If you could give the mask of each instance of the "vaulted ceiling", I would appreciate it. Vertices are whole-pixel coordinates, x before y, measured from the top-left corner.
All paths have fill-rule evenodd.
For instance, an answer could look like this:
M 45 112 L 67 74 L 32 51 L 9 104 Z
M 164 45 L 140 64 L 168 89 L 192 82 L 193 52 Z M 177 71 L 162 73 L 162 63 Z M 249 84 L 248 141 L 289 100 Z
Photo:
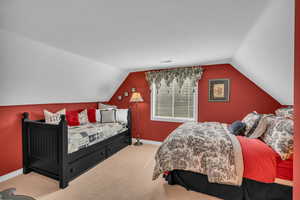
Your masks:
M 76 102 L 81 101 L 108 100 L 127 74 L 131 71 L 178 66 L 196 65 L 216 63 L 231 63 L 239 70 L 283 104 L 292 104 L 293 95 L 292 91 L 293 61 L 293 12 L 294 4 L 293 0 L 280 1 L 276 0 L 195 0 L 181 1 L 167 0 L 163 1 L 155 0 L 131 0 L 127 1 L 113 0 L 53 0 L 49 1 L 31 0 L 24 1 L 14 0 L 1 0 L 0 5 L 0 56 L 1 73 L 7 85 L 16 85 L 9 82 L 20 80 L 7 78 L 22 68 L 21 73 L 32 72 L 30 76 L 45 74 L 52 76 L 58 85 L 66 85 L 63 91 L 41 81 L 41 87 L 48 88 L 49 94 L 36 93 L 37 98 L 22 96 L 18 99 L 8 97 L 4 100 L 0 100 L 0 105 L 34 103 L 49 103 L 48 95 L 55 96 L 57 100 L 49 101 Z M 83 73 L 91 80 L 82 95 L 77 96 L 76 91 L 83 90 L 82 86 L 78 87 L 74 81 L 84 78 Z M 20 76 L 21 80 L 26 83 L 26 88 L 34 86 L 29 77 Z M 54 73 L 50 70 L 53 65 L 61 69 L 61 74 L 55 78 L 59 70 Z M 75 92 L 68 95 L 62 93 L 71 86 Z M 17 85 L 15 91 L 22 91 L 22 85 Z M 8 87 L 0 86 L 0 90 L 8 92 Z M 173 60 L 170 64 L 161 63 L 166 60 Z M 7 54 L 10 59 L 18 59 L 19 63 L 7 59 Z M 76 66 L 76 70 L 72 71 L 72 66 Z M 30 52 L 35 52 L 30 58 Z M 96 71 L 93 66 L 99 66 Z

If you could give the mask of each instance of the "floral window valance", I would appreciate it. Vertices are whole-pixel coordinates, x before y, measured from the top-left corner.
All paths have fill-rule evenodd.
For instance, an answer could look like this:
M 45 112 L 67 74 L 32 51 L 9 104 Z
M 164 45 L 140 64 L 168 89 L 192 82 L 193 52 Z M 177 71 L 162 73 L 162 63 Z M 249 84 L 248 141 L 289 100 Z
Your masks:
M 152 71 L 146 72 L 146 78 L 148 82 L 151 89 L 152 91 L 152 87 L 154 84 L 158 92 L 161 86 L 161 81 L 164 80 L 167 86 L 171 86 L 170 85 L 174 80 L 178 82 L 177 83 L 180 89 L 181 89 L 185 81 L 185 80 L 189 79 L 191 82 L 194 89 L 197 85 L 197 83 L 201 78 L 203 71 L 204 70 L 200 67 L 187 67 L 183 68 L 179 68 L 167 70 Z

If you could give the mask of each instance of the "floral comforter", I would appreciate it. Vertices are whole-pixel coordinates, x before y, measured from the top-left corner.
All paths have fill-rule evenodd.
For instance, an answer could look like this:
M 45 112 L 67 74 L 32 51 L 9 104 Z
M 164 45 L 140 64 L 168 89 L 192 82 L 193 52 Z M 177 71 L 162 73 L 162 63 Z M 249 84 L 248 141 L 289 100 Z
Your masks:
M 166 171 L 179 170 L 184 170 L 204 174 L 208 176 L 208 181 L 212 183 L 226 184 L 231 185 L 236 185 L 240 186 L 242 183 L 244 166 L 243 165 L 243 158 L 240 144 L 236 137 L 228 132 L 227 128 L 227 124 L 223 124 L 216 122 L 206 122 L 204 123 L 188 122 L 179 127 L 170 134 L 159 148 L 155 157 L 156 164 L 154 169 L 153 180 L 157 179 L 160 175 Z

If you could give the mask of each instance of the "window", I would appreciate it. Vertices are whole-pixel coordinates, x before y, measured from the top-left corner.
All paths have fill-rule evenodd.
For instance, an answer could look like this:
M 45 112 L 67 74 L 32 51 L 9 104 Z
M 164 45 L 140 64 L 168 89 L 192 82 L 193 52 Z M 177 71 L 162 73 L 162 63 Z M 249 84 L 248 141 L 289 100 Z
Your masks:
M 172 82 L 168 88 L 164 80 L 161 81 L 161 86 L 158 93 L 155 86 L 153 85 L 151 104 L 152 108 L 151 117 L 152 120 L 181 122 L 188 121 L 197 121 L 197 88 L 193 88 L 190 79 L 186 79 L 180 91 L 177 81 Z

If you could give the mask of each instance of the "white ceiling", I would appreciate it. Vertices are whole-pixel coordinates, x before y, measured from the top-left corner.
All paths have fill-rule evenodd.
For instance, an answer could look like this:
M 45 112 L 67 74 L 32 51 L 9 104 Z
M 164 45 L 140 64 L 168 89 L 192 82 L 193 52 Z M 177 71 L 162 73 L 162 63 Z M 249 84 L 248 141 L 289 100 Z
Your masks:
M 233 53 L 239 46 L 245 35 L 253 25 L 265 7 L 268 1 L 264 0 L 190 0 L 186 1 L 172 0 L 130 0 L 126 1 L 116 0 L 59 0 L 37 1 L 29 0 L 24 1 L 14 0 L 2 0 L 0 8 L 0 19 L 4 19 L 1 24 L 2 28 L 13 32 L 17 32 L 29 38 L 87 57 L 112 65 L 130 69 L 156 65 L 160 65 L 160 60 L 174 59 L 177 64 L 188 64 L 218 60 L 232 57 Z
M 213 63 L 229 62 L 243 43 L 250 30 L 257 24 L 263 13 L 271 4 L 280 0 L 189 0 L 185 1 L 173 0 L 130 0 L 126 1 L 116 0 L 51 0 L 46 1 L 36 0 L 0 0 L 0 29 L 18 34 L 27 39 L 86 58 L 118 68 L 124 72 L 163 67 Z M 159 61 L 173 59 L 171 64 L 163 64 Z M 109 74 L 112 79 L 118 79 L 120 75 Z M 268 92 L 268 85 L 264 89 Z M 285 100 L 281 103 L 289 102 Z

